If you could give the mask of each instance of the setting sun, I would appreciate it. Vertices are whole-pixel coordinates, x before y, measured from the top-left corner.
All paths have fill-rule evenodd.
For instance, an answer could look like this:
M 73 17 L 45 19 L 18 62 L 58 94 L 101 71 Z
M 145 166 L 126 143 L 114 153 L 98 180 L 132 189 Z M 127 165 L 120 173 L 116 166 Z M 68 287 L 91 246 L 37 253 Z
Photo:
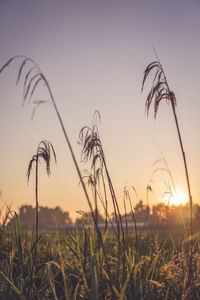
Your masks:
M 187 202 L 187 197 L 183 192 L 179 191 L 178 191 L 172 195 L 169 200 L 169 205 L 177 205 L 175 206 L 181 205 L 185 205 Z
M 176 205 L 174 206 L 184 205 L 186 204 L 188 200 L 187 197 L 182 191 L 178 190 L 178 191 L 171 193 L 173 194 L 168 193 L 164 195 L 163 200 L 167 205 Z

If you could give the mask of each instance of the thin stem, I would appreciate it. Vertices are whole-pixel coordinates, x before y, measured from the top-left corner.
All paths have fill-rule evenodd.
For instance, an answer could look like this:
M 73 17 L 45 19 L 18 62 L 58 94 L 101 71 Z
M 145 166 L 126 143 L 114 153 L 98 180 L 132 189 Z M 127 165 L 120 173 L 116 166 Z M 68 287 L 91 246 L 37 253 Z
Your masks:
M 36 204 L 36 239 L 38 239 L 38 225 L 39 221 L 38 214 L 38 208 L 39 210 L 38 205 L 38 157 L 37 155 L 36 162 L 36 175 L 35 173 L 36 179 L 35 177 L 36 181 L 35 188 Z
M 190 204 L 190 232 L 192 237 L 193 231 L 193 224 L 192 220 L 193 214 L 193 207 L 191 191 L 189 179 L 187 164 L 186 159 L 185 152 L 184 150 L 181 136 L 178 122 L 175 110 L 175 107 L 173 103 L 171 101 L 171 104 L 175 121 L 180 145 L 183 159 L 184 163 L 185 172 L 187 184 L 189 200 Z
M 90 208 L 95 225 L 96 229 L 97 229 L 98 235 L 100 234 L 96 220 L 95 222 L 95 217 L 89 196 L 86 189 L 85 185 L 83 181 L 79 167 L 74 153 L 70 142 L 67 134 L 61 117 L 56 104 L 52 93 L 49 85 L 44 75 L 41 72 L 41 75 L 45 83 L 49 93 L 53 106 L 55 110 L 61 126 L 63 133 L 68 145 L 73 161 L 75 165 L 76 170 L 80 179 L 83 190 Z
M 129 203 L 131 210 L 132 218 L 134 223 L 135 231 L 135 240 L 136 256 L 136 263 L 138 259 L 138 236 L 137 225 L 134 212 L 133 209 L 131 201 L 131 198 L 129 193 L 127 193 L 127 198 L 128 196 Z
M 99 229 L 98 225 L 92 206 L 87 190 L 82 177 L 81 174 L 76 158 L 74 153 L 69 139 L 67 134 L 61 117 L 56 104 L 54 98 L 47 80 L 46 80 L 45 76 L 41 73 L 41 75 L 45 83 L 49 93 L 53 106 L 55 110 L 61 126 L 62 130 L 63 133 L 69 148 L 72 158 L 73 161 L 75 165 L 76 170 L 78 174 L 84 193 L 90 209 L 94 223 L 97 233 L 98 238 L 103 251 L 105 260 L 105 264 L 106 264 L 109 277 L 111 277 L 110 267 L 108 263 L 107 256 L 101 233 Z M 111 290 L 113 291 L 113 288 L 110 282 L 109 282 Z
M 191 236 L 192 237 L 193 231 L 193 224 L 192 220 L 193 214 L 193 207 L 191 191 L 189 179 L 188 170 L 185 153 L 183 146 L 183 144 L 179 126 L 177 117 L 175 109 L 175 105 L 174 101 L 170 100 L 174 117 L 177 131 L 180 145 L 183 159 L 185 171 L 186 178 L 187 184 L 188 194 L 190 206 L 190 232 Z M 170 93 L 170 91 L 166 76 L 163 69 L 158 57 L 157 54 L 156 54 L 160 67 L 164 77 L 165 83 L 169 93 Z M 192 254 L 192 239 L 191 237 L 191 252 Z

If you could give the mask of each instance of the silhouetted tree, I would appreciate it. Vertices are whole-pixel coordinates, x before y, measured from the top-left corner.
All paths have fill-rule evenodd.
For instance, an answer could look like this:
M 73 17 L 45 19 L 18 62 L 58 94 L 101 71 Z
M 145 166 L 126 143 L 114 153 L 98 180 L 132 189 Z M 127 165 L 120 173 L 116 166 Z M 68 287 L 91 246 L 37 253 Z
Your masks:
M 22 205 L 19 209 L 19 214 L 20 222 L 23 228 L 27 230 L 31 230 L 33 228 L 35 217 L 34 219 L 35 213 L 35 208 L 34 208 L 30 205 Z
M 170 206 L 164 203 L 157 203 L 159 204 L 152 206 L 151 224 L 157 225 L 161 225 L 167 227 L 175 227 L 180 225 L 184 223 L 185 225 L 189 223 L 188 222 L 190 215 L 190 209 L 189 204 L 176 206 L 172 205 Z
M 145 220 L 147 216 L 148 214 L 149 216 L 150 209 L 148 205 L 144 205 L 142 200 L 140 200 L 136 205 L 134 209 L 135 213 L 135 216 L 136 222 L 145 222 Z
M 46 229 L 46 230 L 51 229 L 61 228 L 67 226 L 72 225 L 72 221 L 70 217 L 69 212 L 65 211 L 65 212 L 58 206 L 54 208 L 51 208 L 40 206 L 38 210 L 38 213 L 40 220 L 39 226 L 39 230 Z M 32 230 L 34 225 L 35 217 L 35 208 L 34 208 L 30 205 L 22 205 L 19 209 L 19 216 L 20 222 L 22 226 L 25 230 Z M 9 225 L 9 227 L 12 223 L 12 219 Z

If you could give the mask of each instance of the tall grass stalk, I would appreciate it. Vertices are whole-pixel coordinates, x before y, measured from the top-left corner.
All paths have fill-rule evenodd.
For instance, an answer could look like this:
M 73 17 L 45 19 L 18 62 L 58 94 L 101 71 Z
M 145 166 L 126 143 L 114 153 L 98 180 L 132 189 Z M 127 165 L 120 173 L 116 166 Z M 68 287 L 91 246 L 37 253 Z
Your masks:
M 84 126 L 81 130 L 79 134 L 80 140 L 82 143 L 82 161 L 86 162 L 91 159 L 92 159 L 91 167 L 95 173 L 94 179 L 96 183 L 96 174 L 95 170 L 103 174 L 104 169 L 105 173 L 113 205 L 115 218 L 117 229 L 118 253 L 118 265 L 117 274 L 119 274 L 120 262 L 121 257 L 122 259 L 122 263 L 125 270 L 125 240 L 124 231 L 121 214 L 119 208 L 118 202 L 116 196 L 112 182 L 108 169 L 103 148 L 99 134 L 97 126 L 94 121 L 92 127 Z M 94 120 L 96 115 L 98 116 L 98 119 L 100 119 L 100 115 L 98 111 L 95 111 L 93 120 Z M 96 207 L 97 196 L 96 185 L 95 188 L 95 205 Z M 122 249 L 121 246 L 121 236 L 122 238 Z M 96 165 L 99 163 L 100 167 Z M 107 202 L 106 204 L 106 210 L 107 208 Z M 107 196 L 106 199 L 107 201 Z
M 167 79 L 162 66 L 158 58 L 157 60 L 149 64 L 145 70 L 142 85 L 142 90 L 143 92 L 144 85 L 149 75 L 152 71 L 155 71 L 153 82 L 151 89 L 147 97 L 145 107 L 146 105 L 146 111 L 148 116 L 153 99 L 154 101 L 154 118 L 156 118 L 160 102 L 160 101 L 164 100 L 171 105 L 172 110 L 175 122 L 177 132 L 180 146 L 183 160 L 186 178 L 190 208 L 190 233 L 192 237 L 193 231 L 192 219 L 193 215 L 193 205 L 191 191 L 190 183 L 189 179 L 187 163 L 184 149 L 179 125 L 176 112 L 176 98 L 174 92 L 171 91 L 168 84 Z
M 102 244 L 101 234 L 97 224 L 93 209 L 92 208 L 92 204 L 89 197 L 86 187 L 82 179 L 81 172 L 79 167 L 72 147 L 61 116 L 59 111 L 51 89 L 49 84 L 45 76 L 39 67 L 33 59 L 23 55 L 18 55 L 11 58 L 4 64 L 0 70 L 0 74 L 14 61 L 21 60 L 21 62 L 18 73 L 16 84 L 18 84 L 22 76 L 23 71 L 26 65 L 31 65 L 26 73 L 23 84 L 24 88 L 23 97 L 23 103 L 24 105 L 28 98 L 30 101 L 36 89 L 41 81 L 46 87 L 52 104 L 58 119 L 65 139 L 67 143 L 69 149 L 77 172 L 87 201 L 90 209 L 99 238 Z M 47 101 L 37 100 L 39 101 L 34 101 L 35 107 L 36 107 L 46 102 Z
M 97 125 L 93 123 L 92 127 L 86 126 L 83 127 L 80 132 L 79 136 L 83 146 L 82 153 L 83 161 L 87 162 L 89 160 L 92 158 L 92 165 L 91 165 L 93 170 L 96 170 L 102 174 L 103 174 L 103 170 L 104 168 L 105 172 L 110 192 L 113 205 L 116 223 L 117 224 L 118 234 L 120 237 L 120 230 L 121 228 L 122 236 L 124 236 L 122 220 L 121 215 L 118 204 L 111 178 L 108 169 L 103 148 L 100 137 L 98 131 Z M 98 115 L 99 120 L 100 119 L 100 115 L 98 111 L 95 111 L 94 115 L 94 119 L 95 119 L 95 115 Z M 100 165 L 101 166 L 97 169 L 96 165 L 98 161 Z M 106 208 L 107 206 L 107 196 L 106 198 Z
M 193 269 L 190 258 L 189 263 L 189 271 L 187 267 L 188 259 L 187 253 L 183 251 L 194 237 L 192 235 L 179 245 L 179 241 L 177 237 L 165 240 L 165 236 L 151 233 L 138 234 L 136 220 L 129 190 L 124 188 L 124 203 L 125 215 L 129 204 L 133 222 L 135 226 L 135 233 L 128 231 L 128 224 L 126 218 L 126 229 L 124 229 L 118 203 L 107 166 L 103 149 L 97 128 L 84 127 L 81 134 L 83 145 L 82 158 L 91 159 L 92 163 L 90 181 L 92 185 L 92 192 L 93 198 L 89 197 L 84 180 L 78 165 L 64 126 L 48 83 L 42 72 L 32 59 L 24 56 L 17 56 L 9 60 L 0 70 L 0 74 L 14 59 L 22 59 L 17 78 L 17 84 L 28 66 L 24 80 L 24 104 L 27 99 L 32 97 L 39 83 L 43 82 L 47 88 L 53 106 L 59 121 L 73 160 L 89 206 L 93 222 L 89 229 L 82 223 L 82 231 L 59 233 L 54 244 L 42 243 L 43 234 L 36 239 L 33 231 L 31 241 L 22 236 L 19 219 L 15 213 L 13 248 L 5 253 L 7 260 L 3 266 L 0 254 L 0 274 L 1 278 L 0 285 L 7 300 L 11 296 L 20 299 L 92 299 L 146 299 L 150 300 L 159 299 L 181 299 L 196 299 L 200 297 L 198 290 L 199 286 L 199 244 L 194 244 Z M 159 102 L 164 99 L 172 105 L 173 113 L 176 117 L 175 106 L 176 101 L 174 94 L 170 91 L 160 61 L 151 63 L 146 69 L 142 85 L 142 89 L 149 74 L 152 70 L 156 71 L 151 92 L 147 98 L 146 107 L 148 114 L 151 103 L 155 98 L 154 113 L 156 118 Z M 38 208 L 38 165 L 40 158 L 45 160 L 46 168 L 50 171 L 50 157 L 46 158 L 51 151 L 55 154 L 51 144 L 45 144 L 43 140 L 39 145 L 36 153 L 30 162 L 27 174 L 29 178 L 33 162 L 36 168 L 36 212 Z M 99 200 L 102 204 L 106 217 L 105 231 L 101 232 L 98 223 Z M 113 219 L 109 216 L 107 203 L 108 195 L 111 196 L 115 215 Z M 112 233 L 107 230 L 107 219 L 113 229 Z M 147 186 L 146 194 L 148 206 L 148 199 L 151 188 Z M 39 106 L 45 101 L 33 101 Z M 194 280 L 191 282 L 191 273 L 194 269 Z M 178 126 L 179 140 L 182 144 L 179 127 Z M 117 229 L 113 226 L 116 219 Z M 190 209 L 192 213 L 192 197 Z M 38 215 L 35 222 L 38 224 Z M 101 194 L 100 188 L 104 188 Z M 38 254 L 36 259 L 36 249 Z M 188 283 L 192 283 L 190 287 Z
M 153 191 L 150 185 L 148 184 L 146 188 L 146 203 L 147 203 L 146 205 L 147 209 L 146 216 L 144 222 L 144 226 L 143 224 L 142 231 L 140 232 L 144 231 L 145 227 L 147 223 L 150 211 L 149 202 L 149 192 L 153 193 Z
M 189 179 L 188 170 L 185 152 L 183 145 L 182 137 L 181 133 L 176 112 L 176 98 L 174 92 L 170 90 L 165 73 L 159 59 L 157 55 L 157 61 L 154 61 L 148 65 L 144 72 L 144 75 L 142 83 L 142 92 L 146 81 L 150 74 L 154 71 L 154 77 L 151 89 L 146 99 L 145 107 L 146 107 L 147 116 L 148 116 L 151 105 L 154 100 L 154 118 L 156 118 L 160 102 L 164 100 L 171 105 L 172 110 L 175 123 L 178 137 L 181 151 L 183 160 L 186 179 L 187 185 L 188 195 L 190 206 L 190 234 L 192 238 L 193 232 L 193 203 L 192 199 L 191 188 Z M 192 277 L 192 260 L 193 242 L 191 237 L 190 249 L 189 266 L 189 277 L 188 281 L 187 286 L 190 285 Z
M 34 155 L 33 156 L 29 163 L 27 174 L 27 179 L 28 183 L 33 165 L 34 163 L 35 165 L 35 188 L 36 208 L 36 239 L 38 239 L 38 231 L 39 223 L 38 216 L 39 212 L 38 193 L 38 164 L 41 158 L 42 159 L 43 159 L 46 164 L 46 169 L 48 177 L 50 174 L 50 168 L 51 152 L 52 152 L 56 163 L 56 156 L 55 151 L 53 145 L 48 141 L 44 140 L 39 143 L 36 154 Z
M 101 232 L 98 226 L 97 220 L 95 216 L 91 201 L 87 191 L 86 187 L 82 178 L 81 172 L 68 136 L 61 116 L 55 101 L 52 91 L 48 82 L 45 76 L 42 72 L 38 65 L 37 65 L 33 59 L 23 55 L 18 55 L 11 58 L 4 64 L 0 70 L 0 75 L 8 67 L 9 67 L 12 62 L 17 60 L 21 60 L 21 62 L 18 73 L 16 84 L 18 84 L 22 76 L 23 71 L 29 63 L 28 70 L 29 71 L 25 70 L 25 75 L 23 83 L 23 103 L 24 105 L 28 98 L 31 103 L 31 99 L 34 94 L 37 87 L 38 87 L 39 83 L 43 83 L 46 87 L 52 104 L 59 122 L 65 139 L 69 149 L 79 178 L 82 186 L 83 190 L 85 196 L 91 212 L 94 224 L 98 237 L 99 242 L 103 250 L 106 266 L 107 264 L 107 271 L 110 275 L 110 268 L 107 260 L 106 251 L 103 242 Z M 42 100 L 37 100 L 39 101 L 34 101 L 35 107 L 47 102 Z M 36 112 L 34 108 L 33 114 Z M 111 287 L 112 290 L 112 284 Z

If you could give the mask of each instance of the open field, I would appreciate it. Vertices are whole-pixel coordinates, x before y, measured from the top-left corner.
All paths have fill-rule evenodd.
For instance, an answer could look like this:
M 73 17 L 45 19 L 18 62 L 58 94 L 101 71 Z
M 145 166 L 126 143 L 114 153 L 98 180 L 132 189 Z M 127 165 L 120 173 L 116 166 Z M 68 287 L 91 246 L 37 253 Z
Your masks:
M 45 76 L 33 59 L 25 56 L 16 56 L 7 61 L 0 70 L 0 75 L 16 61 L 20 63 L 17 75 L 17 83 L 22 82 L 23 86 L 23 103 L 32 101 L 36 108 L 46 101 L 32 99 L 41 81 L 48 93 L 52 107 L 58 120 L 82 188 L 90 212 L 77 211 L 82 217 L 77 230 L 43 234 L 39 231 L 41 220 L 39 202 L 39 189 L 40 175 L 39 170 L 44 164 L 47 175 L 51 175 L 51 164 L 57 161 L 55 149 L 51 142 L 45 140 L 41 140 L 27 167 L 27 183 L 31 180 L 34 173 L 35 195 L 35 209 L 32 214 L 33 220 L 32 231 L 28 233 L 22 233 L 19 216 L 8 207 L 5 217 L 2 219 L 0 241 L 1 252 L 0 261 L 0 287 L 1 299 L 131 299 L 183 299 L 200 299 L 200 239 L 198 231 L 194 226 L 194 208 L 187 163 L 181 132 L 176 112 L 176 95 L 171 91 L 165 73 L 156 53 L 156 60 L 149 64 L 145 70 L 142 85 L 142 91 L 150 73 L 153 77 L 152 85 L 146 99 L 145 105 L 147 116 L 152 105 L 154 110 L 154 117 L 157 117 L 160 102 L 165 101 L 170 105 L 180 148 L 186 182 L 189 217 L 174 231 L 162 231 L 162 226 L 156 226 L 153 231 L 139 230 L 137 223 L 142 222 L 144 228 L 151 216 L 148 201 L 152 189 L 149 183 L 146 188 L 146 198 L 147 204 L 144 209 L 142 200 L 134 209 L 133 204 L 133 197 L 136 193 L 134 187 L 124 188 L 123 195 L 124 216 L 120 210 L 119 201 L 114 189 L 98 129 L 98 124 L 101 119 L 99 111 L 95 111 L 91 128 L 85 125 L 79 132 L 79 142 L 82 147 L 81 160 L 90 168 L 86 176 L 81 171 L 50 86 Z M 168 175 L 170 183 L 165 193 L 169 196 L 169 200 L 177 201 L 176 192 L 172 175 L 165 158 L 161 157 L 165 167 L 154 171 L 165 171 Z M 169 219 L 172 210 L 169 205 L 161 203 L 153 212 L 153 216 L 157 214 L 160 224 Z M 104 214 L 104 226 L 100 225 L 100 207 Z M 9 233 L 6 229 L 7 220 L 12 219 Z M 108 203 L 112 205 L 113 213 L 108 210 Z M 172 215 L 172 222 L 179 215 Z M 59 212 L 58 206 L 55 211 Z
M 125 235 L 124 241 L 118 241 L 115 234 L 106 231 L 102 235 L 103 245 L 100 241 L 93 226 L 90 230 L 83 227 L 81 231 L 45 234 L 41 234 L 38 240 L 34 242 L 32 234 L 21 234 L 16 218 L 15 232 L 9 234 L 1 232 L 0 281 L 0 289 L 1 299 L 200 299 L 199 287 L 200 281 L 199 275 L 200 261 L 200 238 L 197 234 L 195 238 L 192 261 L 192 272 L 191 285 L 186 289 L 186 284 L 189 276 L 188 263 L 188 248 L 191 242 L 184 236 L 183 231 L 171 232 L 148 232 L 138 233 L 137 240 L 135 233 L 131 232 Z

